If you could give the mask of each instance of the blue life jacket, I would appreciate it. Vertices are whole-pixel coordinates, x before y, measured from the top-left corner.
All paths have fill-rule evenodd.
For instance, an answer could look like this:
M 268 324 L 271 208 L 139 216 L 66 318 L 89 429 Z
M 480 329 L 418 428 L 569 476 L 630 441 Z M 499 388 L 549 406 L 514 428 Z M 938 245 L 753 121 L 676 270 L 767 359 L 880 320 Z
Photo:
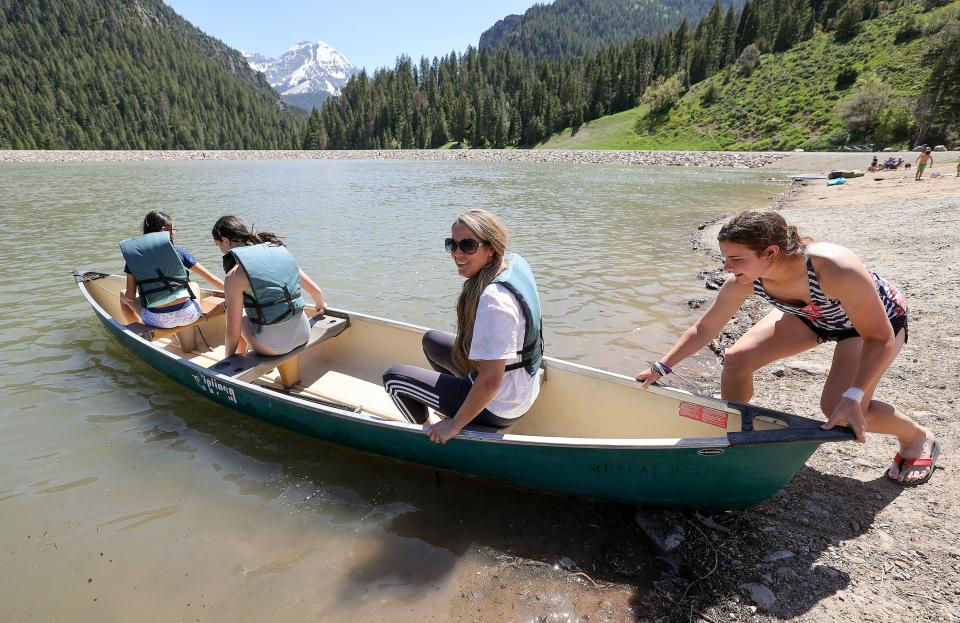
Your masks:
M 246 273 L 251 288 L 243 292 L 245 313 L 258 334 L 263 326 L 275 324 L 300 314 L 304 308 L 305 304 L 301 294 L 299 268 L 294 258 L 284 246 L 265 243 L 233 248 L 224 258 L 224 269 L 228 272 L 238 262 Z
M 186 297 L 196 298 L 188 286 L 189 280 L 188 272 L 171 241 L 169 232 L 163 231 L 150 233 L 123 240 L 119 245 L 131 274 L 136 278 L 142 306 L 151 308 L 162 307 L 178 299 Z
M 523 257 L 515 253 L 506 253 L 505 258 L 507 267 L 496 276 L 492 281 L 506 287 L 517 299 L 523 312 L 526 324 L 523 349 L 517 352 L 521 361 L 505 366 L 507 371 L 523 367 L 531 375 L 535 375 L 540 368 L 544 349 L 541 310 L 536 283 L 530 266 Z

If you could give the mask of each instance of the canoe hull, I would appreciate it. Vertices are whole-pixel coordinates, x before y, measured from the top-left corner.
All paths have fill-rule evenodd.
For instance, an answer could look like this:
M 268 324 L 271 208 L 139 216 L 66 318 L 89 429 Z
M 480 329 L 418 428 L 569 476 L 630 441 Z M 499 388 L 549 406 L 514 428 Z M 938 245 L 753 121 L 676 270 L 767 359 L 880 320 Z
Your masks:
M 730 445 L 721 437 L 711 444 L 708 439 L 689 446 L 630 447 L 595 445 L 568 445 L 506 441 L 494 435 L 471 435 L 458 437 L 443 445 L 432 444 L 419 427 L 360 419 L 353 414 L 224 377 L 154 347 L 102 313 L 97 316 L 111 337 L 150 367 L 208 399 L 271 424 L 312 437 L 370 452 L 540 491 L 657 507 L 711 509 L 727 509 L 754 505 L 774 495 L 784 487 L 820 444 L 815 442 L 765 445 Z

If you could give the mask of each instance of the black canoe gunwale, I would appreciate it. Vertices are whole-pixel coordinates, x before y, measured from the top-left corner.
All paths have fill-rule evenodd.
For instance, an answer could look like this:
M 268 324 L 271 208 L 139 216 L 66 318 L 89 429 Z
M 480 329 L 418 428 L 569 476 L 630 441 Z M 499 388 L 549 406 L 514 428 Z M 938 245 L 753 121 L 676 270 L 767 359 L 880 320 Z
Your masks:
M 851 429 L 839 426 L 829 431 L 820 430 L 821 421 L 750 404 L 719 400 L 675 388 L 651 387 L 648 391 L 678 398 L 677 394 L 696 398 L 737 411 L 741 418 L 741 432 L 728 432 L 725 436 L 702 438 L 577 438 L 493 433 L 479 430 L 464 429 L 457 438 L 471 441 L 515 445 L 591 448 L 614 450 L 646 450 L 690 448 L 704 449 L 799 443 L 821 443 L 852 440 L 856 437 Z M 111 316 L 88 291 L 87 283 L 115 276 L 110 274 L 78 267 L 73 270 L 73 279 L 101 321 L 113 327 L 115 333 L 132 342 L 137 342 L 196 374 L 214 379 L 220 384 L 260 396 L 264 399 L 278 401 L 305 409 L 319 416 L 330 416 L 360 424 L 425 435 L 425 426 L 387 419 L 373 414 L 344 409 L 332 404 L 322 404 L 218 373 L 177 355 L 131 330 Z M 564 367 L 607 380 L 635 385 L 635 380 L 627 376 L 549 357 L 543 357 L 550 365 Z M 334 309 L 335 312 L 419 333 L 426 331 L 425 327 L 356 312 Z M 774 421 L 786 425 L 785 429 L 754 430 L 753 423 L 755 418 Z

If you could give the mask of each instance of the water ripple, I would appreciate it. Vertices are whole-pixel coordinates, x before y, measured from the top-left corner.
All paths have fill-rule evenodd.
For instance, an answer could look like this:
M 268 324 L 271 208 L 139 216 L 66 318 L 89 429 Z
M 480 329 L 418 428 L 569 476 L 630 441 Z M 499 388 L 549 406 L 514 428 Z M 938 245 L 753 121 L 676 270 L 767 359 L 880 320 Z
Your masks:
M 125 531 L 133 529 L 154 521 L 166 518 L 183 511 L 183 505 L 174 505 L 140 512 L 116 518 L 102 523 L 97 526 L 97 529 L 119 523 L 127 523 L 116 530 L 120 531 Z
M 454 326 L 454 303 L 462 283 L 441 244 L 457 212 L 479 206 L 498 213 L 511 230 L 511 245 L 534 266 L 543 305 L 548 354 L 628 374 L 664 350 L 693 317 L 684 301 L 704 293 L 694 277 L 706 262 L 689 249 L 689 233 L 702 220 L 767 200 L 770 191 L 758 182 L 763 173 L 670 168 L 452 162 L 251 161 L 12 165 L 0 167 L 0 223 L 4 236 L 0 257 L 3 266 L 31 266 L 30 281 L 10 271 L 0 274 L 0 497 L 6 509 L 4 528 L 13 535 L 53 526 L 73 545 L 52 558 L 10 552 L 8 565 L 36 572 L 10 574 L 12 606 L 23 612 L 50 599 L 37 577 L 72 577 L 88 567 L 87 552 L 109 550 L 129 556 L 122 575 L 110 587 L 98 581 L 102 604 L 148 597 L 131 589 L 144 574 L 161 594 L 187 594 L 174 580 L 184 569 L 210 571 L 181 581 L 200 592 L 236 601 L 255 577 L 267 610 L 298 594 L 323 596 L 337 621 L 366 603 L 375 590 L 379 604 L 426 598 L 464 559 L 471 536 L 457 520 L 474 512 L 502 519 L 516 507 L 502 489 L 471 481 L 437 491 L 432 471 L 335 447 L 243 418 L 190 393 L 149 368 L 107 336 L 71 280 L 70 269 L 78 265 L 116 273 L 124 266 L 116 243 L 136 234 L 145 212 L 161 208 L 177 220 L 176 242 L 218 273 L 221 259 L 208 234 L 215 219 L 230 212 L 282 235 L 301 266 L 321 284 L 329 304 L 447 330 Z M 35 618 L 52 619 L 90 607 L 90 592 L 56 599 L 58 610 L 38 610 Z M 210 565 L 226 559 L 243 586 L 232 586 Z M 135 539 L 144 527 L 174 538 Z M 183 610 L 162 609 L 156 618 L 185 618 Z

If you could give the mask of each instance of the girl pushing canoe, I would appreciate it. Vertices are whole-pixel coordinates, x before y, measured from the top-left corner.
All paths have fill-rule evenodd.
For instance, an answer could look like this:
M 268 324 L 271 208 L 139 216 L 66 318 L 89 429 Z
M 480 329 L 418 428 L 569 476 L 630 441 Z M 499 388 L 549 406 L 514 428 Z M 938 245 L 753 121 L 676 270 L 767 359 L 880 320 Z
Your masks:
M 225 357 L 247 350 L 243 340 L 256 352 L 268 356 L 283 355 L 306 343 L 310 335 L 310 325 L 301 291 L 306 290 L 316 303 L 316 311 L 321 314 L 326 308 L 320 287 L 300 268 L 279 237 L 269 232 L 254 232 L 237 216 L 224 216 L 217 221 L 212 230 L 213 241 L 224 255 L 226 317 Z
M 428 406 L 448 417 L 428 428 L 429 439 L 442 444 L 454 437 L 470 422 L 495 427 L 508 426 L 531 408 L 539 393 L 542 374 L 540 365 L 543 351 L 540 306 L 535 280 L 527 262 L 517 253 L 507 253 L 508 231 L 493 214 L 476 208 L 458 216 L 445 243 L 460 275 L 466 279 L 457 303 L 457 334 L 429 330 L 422 338 L 423 351 L 433 370 L 406 365 L 392 365 L 383 375 L 384 386 L 402 413 L 413 423 L 427 423 Z
M 718 238 L 727 277 L 716 299 L 701 319 L 686 331 L 662 359 L 635 377 L 646 387 L 671 371 L 671 367 L 710 343 L 747 298 L 755 293 L 775 307 L 725 352 L 721 381 L 721 398 L 746 403 L 753 395 L 753 373 L 769 363 L 810 349 L 825 341 L 837 341 L 831 368 L 821 395 L 821 408 L 829 420 L 821 427 L 826 430 L 840 424 L 853 428 L 859 442 L 865 442 L 865 431 L 897 436 L 900 446 L 886 477 L 910 486 L 927 482 L 935 469 L 939 445 L 932 433 L 889 405 L 872 397 L 879 381 L 908 339 L 908 308 L 898 288 L 867 269 L 854 252 L 837 244 L 815 243 L 803 237 L 776 212 L 743 211 L 721 228 Z
M 204 268 L 185 248 L 173 245 L 176 229 L 170 216 L 161 211 L 151 211 L 145 216 L 142 226 L 143 234 L 123 241 L 119 244 L 125 260 L 126 287 L 120 295 L 122 313 L 127 324 L 142 320 L 145 325 L 157 328 L 172 328 L 189 325 L 200 318 L 202 311 L 189 281 L 189 271 L 195 272 L 217 288 L 223 288 L 223 281 Z

